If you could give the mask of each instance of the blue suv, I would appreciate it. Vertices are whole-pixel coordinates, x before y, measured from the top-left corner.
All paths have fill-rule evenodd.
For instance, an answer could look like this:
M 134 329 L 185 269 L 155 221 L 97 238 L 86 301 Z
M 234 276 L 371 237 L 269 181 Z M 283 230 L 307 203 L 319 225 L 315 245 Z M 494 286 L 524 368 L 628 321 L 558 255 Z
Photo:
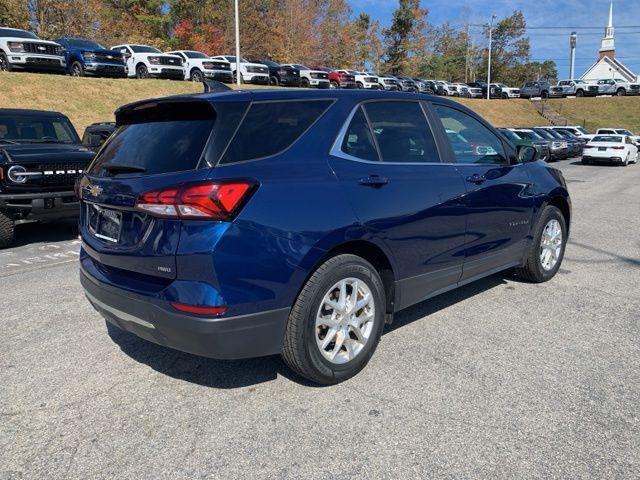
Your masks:
M 76 186 L 82 199 L 80 278 L 89 301 L 108 322 L 152 342 L 206 357 L 233 359 L 282 353 L 287 364 L 302 376 L 321 384 L 332 384 L 350 378 L 366 365 L 395 312 L 451 289 L 509 268 L 528 281 L 543 282 L 552 278 L 560 268 L 569 231 L 572 204 L 561 172 L 536 158 L 533 147 L 516 148 L 482 118 L 458 103 L 422 94 L 373 91 L 301 91 L 263 90 L 203 94 L 139 101 L 116 111 L 117 128 Z
M 107 49 L 95 41 L 76 38 L 65 37 L 54 40 L 64 47 L 66 51 L 65 55 L 67 68 L 67 72 L 73 76 L 94 76 L 126 78 L 128 71 L 125 60 L 122 53 Z

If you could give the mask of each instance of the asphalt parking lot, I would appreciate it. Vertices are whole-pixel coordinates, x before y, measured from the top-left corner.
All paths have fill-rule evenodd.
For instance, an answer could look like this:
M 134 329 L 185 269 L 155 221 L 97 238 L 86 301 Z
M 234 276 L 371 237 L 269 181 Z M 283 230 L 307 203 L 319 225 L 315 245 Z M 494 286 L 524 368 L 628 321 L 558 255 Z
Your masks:
M 84 298 L 78 280 L 77 233 L 71 225 L 21 226 L 15 247 L 0 252 L 0 302 L 2 325 L 0 344 L 0 479 L 46 479 L 345 478 L 637 478 L 640 465 L 640 167 L 583 166 L 573 160 L 556 163 L 565 173 L 573 200 L 574 221 L 563 267 L 553 281 L 540 285 L 525 284 L 506 274 L 497 275 L 408 309 L 397 316 L 395 324 L 386 332 L 369 366 L 353 380 L 333 387 L 311 387 L 289 372 L 278 356 L 230 363 L 208 360 L 156 346 L 105 325 Z

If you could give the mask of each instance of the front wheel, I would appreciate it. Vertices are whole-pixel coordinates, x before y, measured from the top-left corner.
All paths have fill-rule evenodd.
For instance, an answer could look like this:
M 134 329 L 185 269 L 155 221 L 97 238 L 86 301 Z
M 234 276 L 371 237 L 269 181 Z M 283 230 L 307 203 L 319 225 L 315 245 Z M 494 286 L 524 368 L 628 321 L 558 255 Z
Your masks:
M 139 65 L 136 69 L 136 77 L 139 79 L 145 79 L 149 78 L 149 75 L 148 70 L 146 66 L 142 64 L 143 65 Z
M 12 219 L 0 212 L 0 248 L 4 248 L 9 247 L 13 243 L 14 237 L 14 223 Z
M 567 240 L 567 226 L 562 212 L 556 207 L 551 205 L 544 208 L 539 218 L 530 248 L 523 266 L 516 269 L 516 274 L 521 278 L 530 282 L 539 283 L 545 282 L 553 278 L 559 269 L 562 262 Z
M 278 78 L 275 76 L 271 76 L 269 79 L 269 85 L 274 86 L 278 86 L 279 84 Z
M 621 88 L 616 91 L 616 96 L 625 96 L 626 94 L 626 90 L 623 88 Z
M 584 95 L 584 91 L 582 90 L 577 90 L 576 93 L 576 97 L 583 97 Z
M 370 263 L 354 255 L 344 254 L 330 258 L 314 272 L 302 289 L 291 311 L 284 338 L 283 357 L 288 366 L 302 376 L 316 383 L 327 385 L 341 382 L 357 374 L 368 362 L 376 348 L 384 327 L 385 297 L 383 285 L 378 273 Z
M 76 61 L 71 66 L 71 70 L 70 72 L 71 76 L 80 77 L 84 76 L 84 69 L 81 63 Z
M 310 83 L 308 79 L 306 78 L 302 78 L 300 82 L 300 86 L 303 88 L 308 88 L 310 87 Z
M 2 52 L 0 52 L 0 71 L 5 71 L 9 72 L 13 70 L 12 66 L 8 60 L 8 57 Z
M 330 84 L 330 88 L 333 89 L 338 89 L 340 88 L 338 83 L 334 81 L 331 81 Z
M 361 82 L 356 82 L 356 88 L 359 89 L 363 89 L 364 87 L 363 83 Z
M 191 72 L 190 76 L 190 80 L 197 83 L 202 83 L 203 79 L 203 75 L 201 71 L 197 69 L 195 69 Z

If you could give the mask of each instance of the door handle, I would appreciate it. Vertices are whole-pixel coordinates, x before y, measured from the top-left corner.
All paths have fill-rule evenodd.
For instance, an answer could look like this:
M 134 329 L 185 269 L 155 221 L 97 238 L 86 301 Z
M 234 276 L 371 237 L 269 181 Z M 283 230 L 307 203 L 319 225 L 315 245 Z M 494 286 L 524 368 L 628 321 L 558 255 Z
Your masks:
M 359 184 L 365 186 L 380 187 L 389 183 L 389 178 L 383 177 L 376 175 L 370 175 L 370 176 L 359 179 Z
M 466 177 L 466 181 L 473 183 L 477 185 L 481 184 L 486 181 L 486 177 L 477 173 L 470 176 Z

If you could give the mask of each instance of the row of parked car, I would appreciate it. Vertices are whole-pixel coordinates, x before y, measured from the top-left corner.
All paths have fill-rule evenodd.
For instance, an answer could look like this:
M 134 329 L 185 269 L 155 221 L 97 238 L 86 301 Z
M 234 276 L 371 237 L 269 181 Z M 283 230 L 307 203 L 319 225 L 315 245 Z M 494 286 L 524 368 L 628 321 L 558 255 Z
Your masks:
M 548 81 L 529 81 L 524 83 L 520 90 L 520 97 L 525 98 L 532 98 L 536 97 L 545 98 L 562 98 L 571 96 L 580 97 L 592 97 L 608 95 L 617 96 L 640 95 L 640 83 L 631 83 L 621 79 L 601 79 L 594 83 L 591 83 L 580 79 L 562 80 L 555 85 L 551 85 Z
M 493 84 L 489 87 L 484 82 L 459 83 L 347 69 L 336 69 L 324 66 L 308 66 L 298 63 L 282 64 L 266 59 L 251 61 L 231 55 L 220 55 L 211 57 L 199 51 L 183 50 L 164 52 L 148 45 L 122 44 L 106 48 L 92 40 L 64 37 L 52 41 L 42 40 L 31 32 L 9 28 L 0 28 L 0 71 L 33 70 L 65 73 L 75 76 L 94 76 L 142 78 L 161 78 L 201 82 L 206 78 L 226 82 L 236 81 L 239 74 L 243 83 L 265 84 L 285 86 L 325 88 L 350 88 L 391 90 L 473 98 L 486 98 L 488 88 L 491 98 L 513 98 L 519 96 L 519 91 L 502 84 Z
M 619 128 L 599 128 L 594 135 L 581 126 L 541 126 L 530 128 L 499 128 L 498 130 L 513 143 L 518 146 L 531 146 L 537 150 L 539 157 L 547 161 L 553 161 L 581 157 L 583 164 L 604 162 L 626 166 L 638 162 L 638 147 L 640 147 L 640 136 L 636 135 L 627 129 Z

